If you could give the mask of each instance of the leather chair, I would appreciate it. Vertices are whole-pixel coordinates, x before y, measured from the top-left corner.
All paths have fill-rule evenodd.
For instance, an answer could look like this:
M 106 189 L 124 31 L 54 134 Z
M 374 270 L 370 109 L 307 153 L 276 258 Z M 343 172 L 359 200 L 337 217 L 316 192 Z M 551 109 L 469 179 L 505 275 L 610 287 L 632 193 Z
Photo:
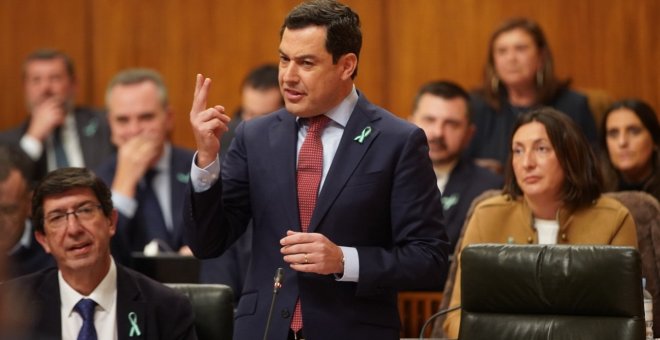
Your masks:
M 195 316 L 195 328 L 199 340 L 231 340 L 233 332 L 233 293 L 229 286 L 218 284 L 198 284 L 176 283 L 168 283 L 166 285 L 184 294 L 190 299 Z
M 613 340 L 644 339 L 645 330 L 642 297 L 640 255 L 634 248 L 607 246 L 571 246 L 476 244 L 465 248 L 462 254 L 462 309 L 459 339 L 481 340 L 518 339 L 586 339 Z
M 638 247 L 642 263 L 642 274 L 646 279 L 646 287 L 653 297 L 653 305 L 654 335 L 656 338 L 660 337 L 660 203 L 652 196 L 647 193 L 639 191 L 622 191 L 609 193 L 605 195 L 616 199 L 624 205 L 630 212 L 635 222 L 637 231 Z

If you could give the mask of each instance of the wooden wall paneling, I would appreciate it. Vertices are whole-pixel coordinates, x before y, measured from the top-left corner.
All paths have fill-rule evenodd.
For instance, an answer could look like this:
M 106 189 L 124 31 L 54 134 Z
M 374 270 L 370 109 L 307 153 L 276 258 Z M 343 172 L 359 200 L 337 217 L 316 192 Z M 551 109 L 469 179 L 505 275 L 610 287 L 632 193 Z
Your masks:
M 6 0 L 0 2 L 0 45 L 4 51 L 0 55 L 0 78 L 5 87 L 0 92 L 0 130 L 11 128 L 27 117 L 23 93 L 22 66 L 25 57 L 38 48 L 55 48 L 63 51 L 71 56 L 75 62 L 78 81 L 77 100 L 81 105 L 89 103 L 90 95 L 88 77 L 89 60 L 85 47 L 89 39 L 89 33 L 86 28 L 87 4 L 86 0 L 52 1 L 28 0 Z
M 653 24 L 660 19 L 660 6 L 657 1 L 589 0 L 575 2 L 570 0 L 540 1 L 511 0 L 505 1 L 482 1 L 478 0 L 446 1 L 421 0 L 413 2 L 390 1 L 387 16 L 388 27 L 389 57 L 386 68 L 389 76 L 386 93 L 392 111 L 408 113 L 414 93 L 421 84 L 434 79 L 448 79 L 456 81 L 469 89 L 481 85 L 489 35 L 503 20 L 517 16 L 527 16 L 540 23 L 552 48 L 558 76 L 573 78 L 574 87 L 603 89 L 616 98 L 626 95 L 640 97 L 651 103 L 658 110 L 659 105 L 658 92 L 660 69 L 657 65 L 660 34 Z
M 103 88 L 111 76 L 122 68 L 136 66 L 152 67 L 163 73 L 170 91 L 171 105 L 175 113 L 175 127 L 173 138 L 175 143 L 190 147 L 194 146 L 188 115 L 193 94 L 195 74 L 201 73 L 214 79 L 208 105 L 219 104 L 225 106 L 227 113 L 232 114 L 238 108 L 240 96 L 240 85 L 245 74 L 252 68 L 267 62 L 277 63 L 278 59 L 279 28 L 284 15 L 290 7 L 281 2 L 249 2 L 233 0 L 220 2 L 209 0 L 191 2 L 181 1 L 160 2 L 150 1 L 136 2 L 124 0 L 99 2 L 94 14 L 102 18 L 96 22 L 96 35 L 101 40 L 110 40 L 108 44 L 95 47 L 96 64 L 94 68 L 104 75 L 97 82 L 97 88 Z M 102 102 L 102 92 L 97 91 L 97 100 Z
M 349 6 L 359 15 L 360 19 L 363 38 L 359 61 L 358 75 L 355 79 L 356 88 L 361 91 L 366 96 L 368 100 L 377 105 L 387 108 L 390 99 L 386 94 L 386 84 L 390 81 L 391 77 L 386 67 L 386 60 L 390 57 L 388 53 L 388 44 L 387 29 L 388 23 L 386 19 L 387 1 L 381 0 L 352 0 L 344 2 Z
M 0 75 L 8 86 L 0 95 L 0 129 L 7 128 L 25 118 L 20 67 L 24 56 L 37 47 L 50 46 L 64 50 L 76 60 L 79 77 L 78 103 L 102 106 L 106 82 L 120 69 L 137 66 L 152 67 L 162 72 L 170 89 L 172 107 L 176 114 L 175 143 L 193 146 L 188 118 L 195 73 L 201 72 L 215 79 L 209 102 L 225 105 L 230 114 L 238 107 L 240 82 L 248 69 L 268 61 L 277 62 L 278 31 L 284 17 L 298 0 L 247 1 L 231 0 L 164 1 L 100 0 L 95 1 L 73 0 L 58 2 L 31 0 L 8 0 L 0 2 L 0 43 L 7 52 L 0 55 Z M 357 85 L 369 99 L 403 117 L 408 115 L 413 94 L 422 83 L 435 79 L 453 79 L 469 89 L 480 85 L 488 38 L 492 30 L 505 18 L 521 15 L 531 16 L 542 24 L 553 50 L 558 75 L 572 77 L 576 88 L 602 88 L 614 97 L 635 96 L 644 99 L 660 111 L 659 85 L 660 31 L 655 28 L 660 15 L 660 2 L 653 0 L 589 0 L 579 1 L 473 0 L 451 1 L 345 0 L 361 15 L 364 39 Z
M 660 77 L 660 69 L 657 64 L 660 55 L 658 30 L 653 28 L 653 23 L 660 19 L 660 13 L 657 1 L 643 1 L 633 2 L 618 0 L 596 1 L 594 0 L 574 3 L 567 1 L 566 5 L 569 9 L 560 24 L 551 33 L 558 42 L 555 55 L 558 72 L 573 79 L 574 87 L 580 89 L 596 89 L 605 91 L 613 100 L 625 97 L 637 97 L 649 102 L 657 111 L 660 106 L 658 95 L 658 77 Z
M 469 89 L 480 86 L 486 57 L 488 40 L 491 32 L 502 20 L 514 16 L 527 15 L 534 7 L 525 1 L 510 1 L 506 2 L 470 0 L 460 1 L 443 1 L 425 0 L 412 2 L 391 1 L 388 22 L 390 23 L 388 33 L 390 57 L 388 67 L 394 81 L 389 82 L 388 95 L 391 99 L 391 109 L 404 117 L 410 114 L 412 100 L 418 88 L 426 82 L 437 80 L 449 80 L 454 81 Z

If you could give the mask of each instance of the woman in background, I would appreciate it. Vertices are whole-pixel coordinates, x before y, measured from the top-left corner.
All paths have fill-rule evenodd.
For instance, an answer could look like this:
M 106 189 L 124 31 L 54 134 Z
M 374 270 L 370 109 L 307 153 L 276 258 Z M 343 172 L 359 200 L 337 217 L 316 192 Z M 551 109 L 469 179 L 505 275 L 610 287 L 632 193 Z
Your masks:
M 487 61 L 485 67 L 483 88 L 472 95 L 471 107 L 477 131 L 467 152 L 468 156 L 478 159 L 478 163 L 500 172 L 509 152 L 508 138 L 516 118 L 522 113 L 543 106 L 550 106 L 570 116 L 582 129 L 590 142 L 596 142 L 596 126 L 585 96 L 569 89 L 569 80 L 558 80 L 555 75 L 552 53 L 542 30 L 536 22 L 526 18 L 515 18 L 505 22 L 492 34 L 489 44 Z
M 566 115 L 551 108 L 542 108 L 521 115 L 515 123 L 510 141 L 511 154 L 505 170 L 505 186 L 502 194 L 485 200 L 478 204 L 468 222 L 460 249 L 475 243 L 549 244 L 589 244 L 637 246 L 636 231 L 634 221 L 628 210 L 616 200 L 601 195 L 602 179 L 597 158 L 579 127 Z M 449 313 L 443 327 L 448 338 L 458 338 L 460 311 Z M 461 294 L 460 287 L 460 255 L 450 306 L 459 306 Z
M 605 112 L 602 120 L 600 144 L 606 155 L 605 167 L 606 188 L 610 191 L 616 191 L 633 190 L 644 191 L 652 195 L 660 202 L 660 158 L 659 154 L 660 144 L 660 124 L 657 116 L 653 109 L 643 101 L 635 99 L 627 99 L 613 103 Z

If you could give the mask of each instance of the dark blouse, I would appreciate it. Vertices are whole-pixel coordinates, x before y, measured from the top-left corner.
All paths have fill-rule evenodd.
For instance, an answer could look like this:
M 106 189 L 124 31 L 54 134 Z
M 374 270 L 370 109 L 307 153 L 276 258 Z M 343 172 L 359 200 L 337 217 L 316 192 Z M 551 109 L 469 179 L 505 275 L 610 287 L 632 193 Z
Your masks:
M 483 97 L 477 92 L 472 92 L 470 102 L 473 120 L 477 130 L 467 151 L 467 156 L 473 158 L 495 159 L 504 164 L 507 160 L 511 147 L 509 143 L 512 128 L 518 116 L 522 113 L 542 106 L 528 107 L 514 107 L 504 97 L 502 110 L 496 111 L 489 106 Z M 587 99 L 583 94 L 564 88 L 552 102 L 547 105 L 567 114 L 578 124 L 593 146 L 596 142 L 596 126 L 594 118 L 589 108 Z

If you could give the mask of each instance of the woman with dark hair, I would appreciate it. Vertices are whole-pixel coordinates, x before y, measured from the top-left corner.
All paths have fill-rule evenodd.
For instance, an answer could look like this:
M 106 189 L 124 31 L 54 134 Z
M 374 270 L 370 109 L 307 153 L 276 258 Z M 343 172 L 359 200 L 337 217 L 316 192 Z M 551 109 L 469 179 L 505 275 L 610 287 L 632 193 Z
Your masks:
M 585 96 L 570 90 L 568 80 L 560 80 L 555 76 L 552 53 L 542 30 L 536 22 L 526 18 L 515 18 L 505 22 L 495 30 L 490 39 L 482 89 L 472 94 L 471 106 L 477 131 L 467 152 L 468 156 L 475 158 L 482 165 L 500 171 L 510 151 L 506 140 L 518 115 L 529 110 L 543 106 L 549 106 L 567 114 L 579 125 L 591 142 L 596 142 L 596 126 Z
M 606 244 L 638 247 L 634 221 L 628 210 L 616 200 L 601 195 L 602 178 L 597 159 L 579 127 L 566 115 L 551 108 L 542 108 L 521 115 L 515 123 L 510 140 L 511 153 L 505 169 L 505 185 L 502 195 L 487 199 L 478 204 L 468 222 L 460 249 L 475 243 L 552 244 Z M 448 315 L 444 325 L 445 332 L 451 339 L 458 336 L 460 312 L 453 312 Z M 460 256 L 450 306 L 460 306 Z
M 605 111 L 602 121 L 600 143 L 606 157 L 604 168 L 607 191 L 639 190 L 647 192 L 660 201 L 660 154 L 660 125 L 658 117 L 652 108 L 643 101 L 635 99 L 626 99 L 614 103 Z

